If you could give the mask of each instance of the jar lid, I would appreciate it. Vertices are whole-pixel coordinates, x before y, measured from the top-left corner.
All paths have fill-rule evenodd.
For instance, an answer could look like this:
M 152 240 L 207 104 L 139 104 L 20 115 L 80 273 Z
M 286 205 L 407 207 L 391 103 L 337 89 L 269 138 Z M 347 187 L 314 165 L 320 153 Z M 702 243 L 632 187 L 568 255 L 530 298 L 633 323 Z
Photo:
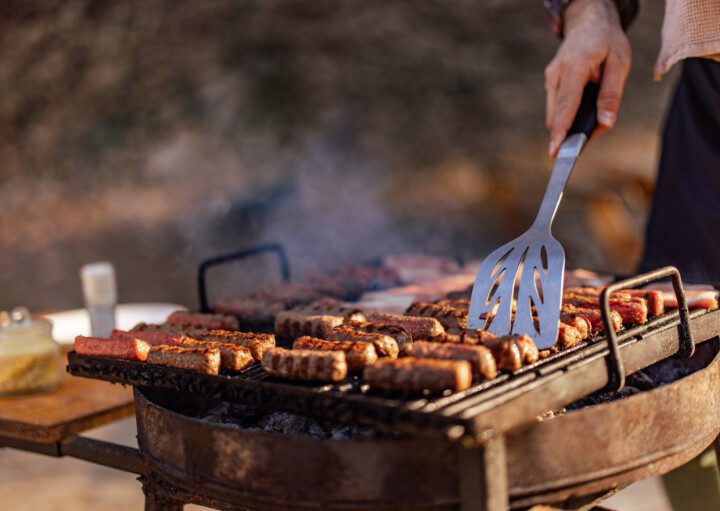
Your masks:
M 28 336 L 35 336 L 49 333 L 52 327 L 51 323 L 45 319 L 33 318 L 27 308 L 23 307 L 16 307 L 10 311 L 0 311 L 0 342 L 19 339 Z

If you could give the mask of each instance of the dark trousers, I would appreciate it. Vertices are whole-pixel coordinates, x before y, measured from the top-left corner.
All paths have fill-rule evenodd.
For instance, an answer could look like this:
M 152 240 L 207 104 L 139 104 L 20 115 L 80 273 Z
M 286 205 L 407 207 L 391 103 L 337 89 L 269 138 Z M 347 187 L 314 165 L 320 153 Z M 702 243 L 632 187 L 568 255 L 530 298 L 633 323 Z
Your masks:
M 695 57 L 685 61 L 665 123 L 660 164 L 651 214 L 647 228 L 645 250 L 640 270 L 645 271 L 667 265 L 678 267 L 685 281 L 720 285 L 720 62 Z

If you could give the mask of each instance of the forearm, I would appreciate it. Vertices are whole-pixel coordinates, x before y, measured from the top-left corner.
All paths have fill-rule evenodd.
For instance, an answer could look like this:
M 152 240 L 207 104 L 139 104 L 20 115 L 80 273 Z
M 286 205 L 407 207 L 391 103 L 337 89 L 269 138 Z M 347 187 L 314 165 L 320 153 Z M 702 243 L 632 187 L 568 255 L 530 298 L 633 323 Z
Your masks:
M 566 13 L 571 10 L 576 12 L 588 8 L 593 8 L 593 4 L 606 4 L 598 7 L 604 7 L 607 12 L 608 3 L 614 5 L 616 9 L 611 9 L 618 17 L 619 22 L 624 30 L 627 30 L 634 20 L 639 10 L 639 0 L 544 0 L 544 6 L 548 21 L 551 28 L 557 35 L 561 36 L 565 33 Z

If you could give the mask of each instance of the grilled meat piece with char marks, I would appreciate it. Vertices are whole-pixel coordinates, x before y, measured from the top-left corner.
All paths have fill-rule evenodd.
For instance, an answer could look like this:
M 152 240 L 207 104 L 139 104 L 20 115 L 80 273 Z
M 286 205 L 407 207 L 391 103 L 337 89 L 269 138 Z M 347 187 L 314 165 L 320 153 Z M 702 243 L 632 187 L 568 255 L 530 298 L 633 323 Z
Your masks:
M 594 309 L 578 307 L 570 304 L 563 304 L 561 308 L 561 314 L 579 314 L 586 318 L 590 322 L 591 326 L 590 336 L 594 336 L 600 334 L 603 330 L 603 321 L 599 309 Z M 616 332 L 622 327 L 622 318 L 618 312 L 610 310 L 612 326 Z
M 81 355 L 96 356 L 143 362 L 147 359 L 148 352 L 151 346 L 146 342 L 142 340 L 133 338 L 113 339 L 107 339 L 91 337 L 77 336 L 74 342 L 74 348 L 75 352 Z
M 410 334 L 413 340 L 432 340 L 439 335 L 444 333 L 444 329 L 438 320 L 434 318 L 407 316 L 389 313 L 375 312 L 368 315 L 368 320 L 375 323 L 385 324 L 398 326 L 406 329 Z
M 344 319 L 340 316 L 320 315 L 313 315 L 307 316 L 293 310 L 279 312 L 275 319 L 275 331 L 278 336 L 288 339 L 291 339 L 302 336 L 309 336 L 323 338 L 328 334 L 331 329 L 342 324 Z
M 476 346 L 464 344 L 445 344 L 428 341 L 416 341 L 409 351 L 409 355 L 416 358 L 442 359 L 453 360 L 464 360 L 470 363 L 474 374 L 485 379 L 493 379 L 497 374 L 497 367 L 496 362 L 489 348 L 480 344 Z
M 147 362 L 149 364 L 158 365 L 190 370 L 210 374 L 219 374 L 221 359 L 220 351 L 216 348 L 190 348 L 175 346 L 154 346 L 148 351 Z
M 521 335 L 513 334 L 500 337 L 485 336 L 483 344 L 490 349 L 495 359 L 498 369 L 510 371 L 514 371 L 518 370 L 525 364 L 531 364 L 537 362 L 539 355 L 538 349 L 532 339 L 526 335 Z
M 399 354 L 399 348 L 397 343 L 392 337 L 382 334 L 368 333 L 355 330 L 344 326 L 340 326 L 332 329 L 325 338 L 334 341 L 360 341 L 372 343 L 379 357 L 397 358 Z
M 344 351 L 325 351 L 300 349 L 289 350 L 275 347 L 264 350 L 262 361 L 262 366 L 265 371 L 275 376 L 284 378 L 314 381 L 342 381 L 347 375 L 348 368 Z
M 375 364 L 364 369 L 363 378 L 373 387 L 379 389 L 418 392 L 424 391 L 439 392 L 446 390 L 459 391 L 469 388 L 472 383 L 472 367 L 468 361 L 425 359 L 405 357 L 396 360 L 382 359 Z
M 441 324 L 447 333 L 459 335 L 465 331 L 466 327 L 468 311 L 461 309 L 425 302 L 415 302 L 406 310 L 405 315 L 410 316 L 430 317 L 438 320 Z
M 304 336 L 295 340 L 293 344 L 293 349 L 303 349 L 329 351 L 341 351 L 345 353 L 348 369 L 352 371 L 360 370 L 367 366 L 373 364 L 379 359 L 373 344 L 369 342 L 359 341 L 333 341 L 320 339 Z
M 247 348 L 255 361 L 261 361 L 264 350 L 275 346 L 275 337 L 273 334 L 253 333 L 242 332 L 223 330 L 211 330 L 211 331 L 200 333 L 196 338 L 199 340 L 233 344 Z
M 235 317 L 221 314 L 209 314 L 184 311 L 175 311 L 166 319 L 166 323 L 171 324 L 177 324 L 183 327 L 200 327 L 210 329 L 221 329 L 236 330 L 240 327 Z
M 220 354 L 220 363 L 222 368 L 232 371 L 242 371 L 255 361 L 249 349 L 239 345 L 212 341 L 198 340 L 187 337 L 184 337 L 180 345 L 181 347 L 190 348 L 214 348 L 218 350 Z
M 342 326 L 347 328 L 359 332 L 374 334 L 380 334 L 388 336 L 395 340 L 401 353 L 403 353 L 408 347 L 412 345 L 412 338 L 409 332 L 404 328 L 393 325 L 370 322 L 349 321 Z

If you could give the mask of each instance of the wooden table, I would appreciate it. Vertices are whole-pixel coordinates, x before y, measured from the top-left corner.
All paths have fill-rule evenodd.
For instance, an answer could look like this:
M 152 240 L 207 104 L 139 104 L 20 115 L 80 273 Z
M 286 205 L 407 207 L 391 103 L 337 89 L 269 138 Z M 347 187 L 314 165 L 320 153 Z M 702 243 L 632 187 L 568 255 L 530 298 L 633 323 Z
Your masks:
M 55 457 L 69 456 L 138 474 L 143 474 L 142 458 L 138 449 L 84 437 L 76 436 L 82 431 L 110 423 L 134 414 L 132 389 L 96 380 L 75 377 L 65 373 L 59 388 L 53 392 L 24 396 L 0 397 L 0 448 L 7 447 L 44 454 Z M 69 347 L 63 351 L 64 357 Z

